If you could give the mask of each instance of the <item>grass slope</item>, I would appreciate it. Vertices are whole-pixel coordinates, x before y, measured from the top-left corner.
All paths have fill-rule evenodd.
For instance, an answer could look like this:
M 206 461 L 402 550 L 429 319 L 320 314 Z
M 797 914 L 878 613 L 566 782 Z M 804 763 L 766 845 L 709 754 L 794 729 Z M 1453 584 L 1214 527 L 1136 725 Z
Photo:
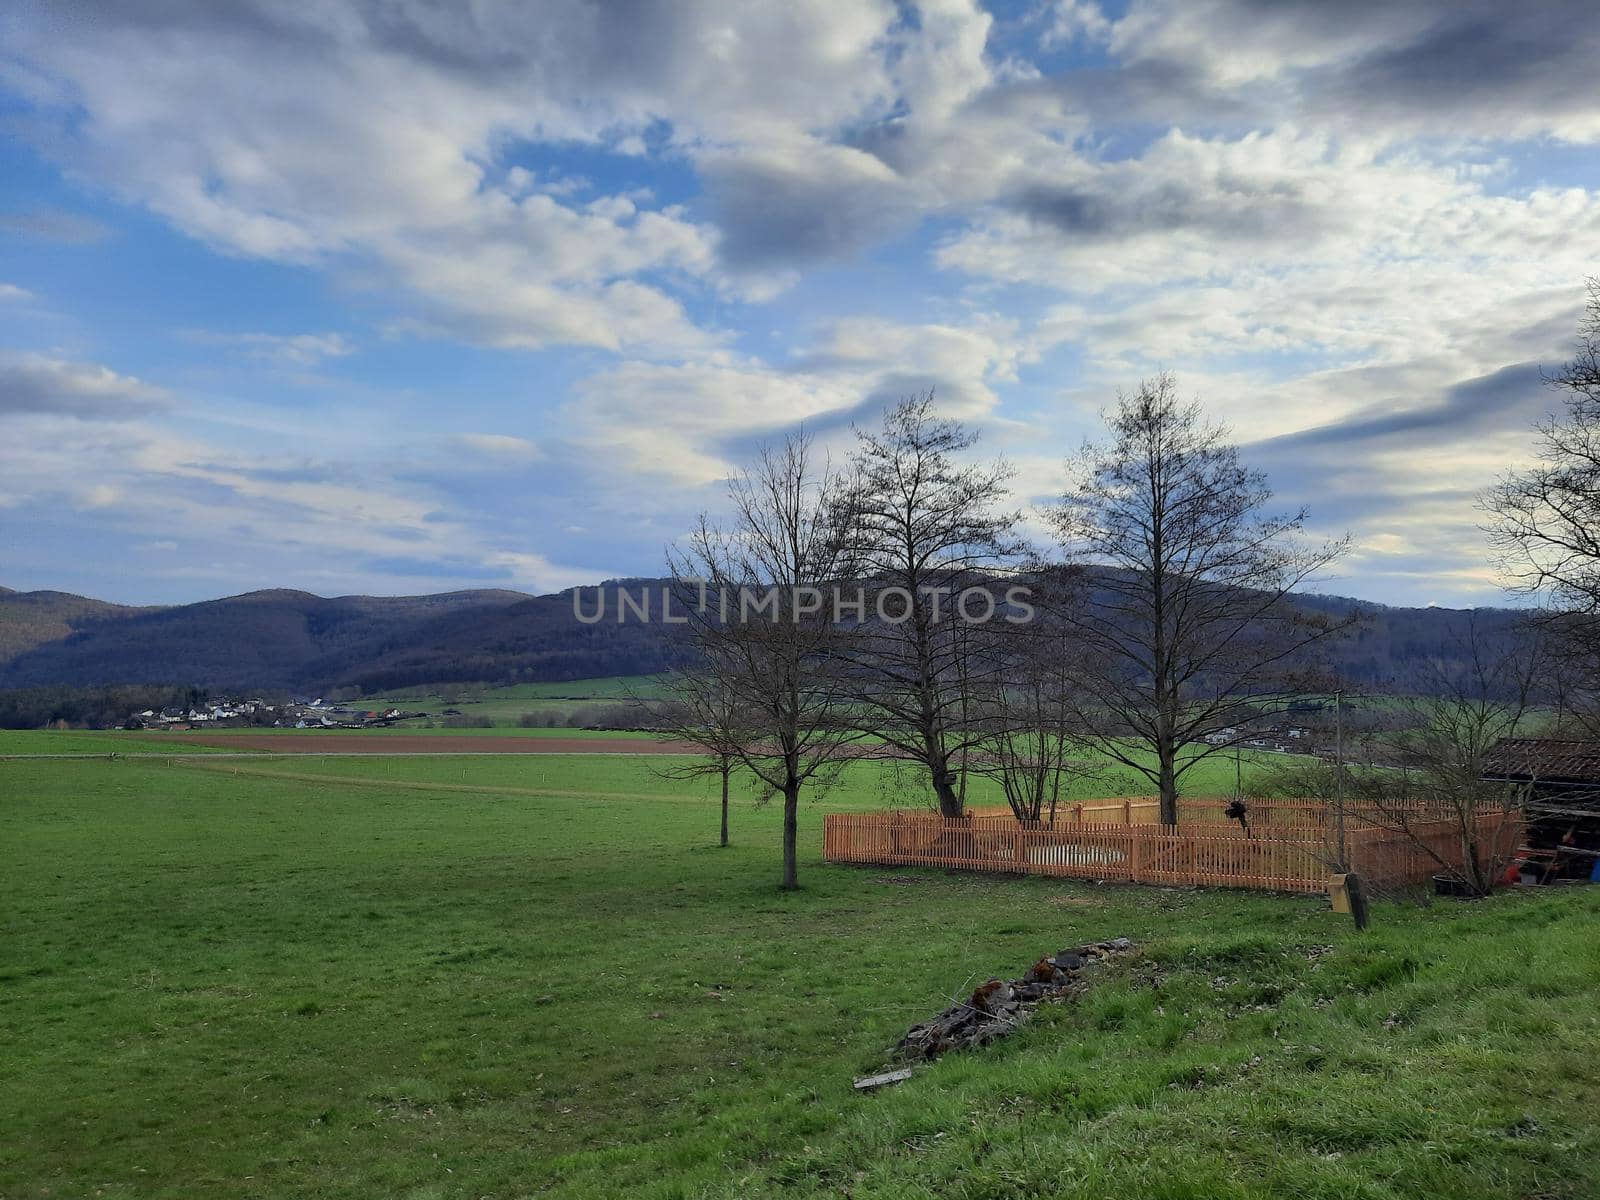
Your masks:
M 826 867 L 817 860 L 822 809 L 871 802 L 877 783 L 864 773 L 803 813 L 802 893 L 776 893 L 778 812 L 740 802 L 731 849 L 719 850 L 708 792 L 648 777 L 645 763 L 306 759 L 262 766 L 148 761 L 0 762 L 0 870 L 7 881 L 0 974 L 0 1195 L 431 1197 L 481 1196 L 1228 1197 L 1580 1197 L 1600 1192 L 1599 891 L 1578 888 L 1467 905 L 1382 906 L 1364 937 L 1314 899 Z M 1138 938 L 1147 954 L 997 1048 L 944 1061 L 886 1094 L 855 1096 L 850 1077 L 883 1063 L 885 1046 L 959 987 L 1068 943 L 1116 935 Z

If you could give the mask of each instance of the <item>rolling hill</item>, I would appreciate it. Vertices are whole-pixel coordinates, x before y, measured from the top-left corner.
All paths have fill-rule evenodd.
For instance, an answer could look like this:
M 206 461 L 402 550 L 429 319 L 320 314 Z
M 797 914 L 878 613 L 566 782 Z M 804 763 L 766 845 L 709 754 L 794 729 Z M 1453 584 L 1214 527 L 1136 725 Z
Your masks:
M 527 683 L 649 673 L 665 667 L 668 649 L 662 626 L 612 620 L 614 598 L 602 622 L 584 625 L 574 617 L 572 592 L 534 597 L 516 591 L 482 590 L 407 597 L 350 596 L 326 598 L 300 591 L 268 590 L 181 606 L 136 608 L 58 592 L 21 592 L 0 588 L 0 688 L 91 687 L 125 684 L 167 684 L 208 688 L 311 691 L 351 688 L 369 693 L 441 682 Z M 1333 663 L 1350 685 L 1375 690 L 1414 690 L 1436 663 L 1456 657 L 1467 614 L 1459 610 L 1386 607 L 1340 597 L 1302 596 L 1305 607 L 1327 611 L 1358 605 L 1368 617 L 1362 628 L 1335 649 Z M 1515 610 L 1481 608 L 1475 615 L 1480 631 L 1496 637 L 1519 621 Z M 607 585 L 613 597 L 618 587 L 658 586 L 659 581 L 626 580 Z
M 64 640 L 79 630 L 159 610 L 125 606 L 57 591 L 20 592 L 0 586 L 0 663 L 7 663 L 40 646 Z
M 408 597 L 351 596 L 326 598 L 299 591 L 269 590 L 182 606 L 136 609 L 62 593 L 2 591 L 0 604 L 0 646 L 0 688 L 161 683 L 222 689 L 322 690 L 353 686 L 367 691 L 447 680 L 534 681 L 628 674 L 658 669 L 665 656 L 657 629 L 640 625 L 582 625 L 573 618 L 570 593 L 535 598 L 515 591 L 483 590 Z

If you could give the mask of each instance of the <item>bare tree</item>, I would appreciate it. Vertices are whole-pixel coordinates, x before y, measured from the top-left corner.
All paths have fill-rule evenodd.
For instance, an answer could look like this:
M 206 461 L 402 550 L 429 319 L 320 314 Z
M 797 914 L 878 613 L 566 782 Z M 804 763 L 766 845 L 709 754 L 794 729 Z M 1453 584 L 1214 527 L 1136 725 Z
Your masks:
M 638 699 L 650 716 L 650 723 L 664 740 L 696 746 L 706 753 L 683 761 L 652 762 L 652 770 L 662 778 L 683 780 L 716 777 L 720 783 L 720 847 L 729 846 L 729 809 L 731 777 L 741 760 L 740 746 L 755 741 L 737 697 L 723 676 L 709 669 L 692 654 L 662 680 L 662 697 Z
M 840 507 L 840 481 L 828 468 L 813 465 L 810 439 L 802 434 L 761 452 L 754 467 L 729 483 L 734 520 L 725 530 L 705 520 L 669 555 L 676 609 L 700 672 L 709 680 L 707 695 L 734 707 L 740 719 L 726 748 L 784 805 L 782 888 L 797 888 L 796 844 L 799 797 L 808 781 L 825 781 L 840 766 L 846 746 L 857 737 L 836 667 L 843 633 L 831 610 L 831 593 L 841 580 L 850 577 L 848 511 Z
M 1069 561 L 1092 567 L 1076 600 L 1060 608 L 1079 651 L 1080 686 L 1073 696 L 1074 715 L 1083 732 L 1108 756 L 1149 778 L 1160 794 L 1160 821 L 1175 825 L 1180 780 L 1196 763 L 1241 741 L 1246 718 L 1272 716 L 1288 709 L 1305 686 L 1295 670 L 1312 646 L 1355 621 L 1322 617 L 1295 607 L 1289 595 L 1345 552 L 1349 539 L 1310 545 L 1302 540 L 1306 512 L 1270 516 L 1262 511 L 1272 495 L 1263 474 L 1242 465 L 1224 427 L 1206 422 L 1198 405 L 1180 403 L 1170 374 L 1143 383 L 1108 415 L 1109 442 L 1087 446 L 1073 465 L 1067 492 L 1050 513 Z
M 972 625 L 995 607 L 990 592 L 961 599 L 967 589 L 991 584 L 996 572 L 1017 558 L 1021 547 L 1013 532 L 1017 513 L 1002 511 L 1010 470 L 1001 462 L 965 467 L 956 460 L 976 443 L 977 434 L 935 414 L 932 393 L 903 399 L 885 413 L 880 431 L 859 431 L 852 496 L 856 557 L 868 584 L 870 612 L 857 629 L 854 650 L 855 696 L 874 733 L 902 756 L 925 766 L 941 814 L 961 816 L 965 803 L 965 770 L 972 750 L 982 739 L 979 697 L 994 687 L 993 638 L 977 636 Z
M 1077 682 L 1073 669 L 1074 647 L 1066 626 L 1051 618 L 1047 615 L 1006 632 L 999 656 L 1004 684 L 984 696 L 982 708 L 985 737 L 978 753 L 972 759 L 972 772 L 998 782 L 1015 817 L 1020 821 L 1054 821 L 1059 805 L 1067 799 L 1074 783 L 1096 773 L 1099 765 L 1085 753 L 1089 749 L 1078 735 L 1072 698 Z
M 1342 797 L 1344 819 L 1337 829 L 1373 827 L 1395 831 L 1444 872 L 1458 877 L 1475 895 L 1487 894 L 1514 851 L 1519 824 L 1513 818 L 1523 802 L 1519 786 L 1484 778 L 1488 753 L 1503 738 L 1520 736 L 1542 721 L 1549 662 L 1545 643 L 1533 625 L 1514 638 L 1484 630 L 1471 614 L 1449 634 L 1454 653 L 1437 661 L 1421 695 L 1392 699 L 1385 705 L 1385 720 L 1364 732 L 1365 766 L 1335 775 L 1330 765 L 1282 767 L 1258 780 L 1258 790 L 1272 795 Z M 1350 857 L 1331 829 L 1326 854 L 1330 866 L 1345 870 Z
M 1564 394 L 1565 415 L 1551 415 L 1538 424 L 1538 463 L 1526 471 L 1508 474 L 1482 498 L 1490 519 L 1488 530 L 1499 564 L 1516 589 L 1547 600 L 1546 625 L 1570 686 L 1569 699 L 1593 732 L 1600 733 L 1600 277 L 1588 281 L 1589 299 L 1574 358 L 1546 382 Z

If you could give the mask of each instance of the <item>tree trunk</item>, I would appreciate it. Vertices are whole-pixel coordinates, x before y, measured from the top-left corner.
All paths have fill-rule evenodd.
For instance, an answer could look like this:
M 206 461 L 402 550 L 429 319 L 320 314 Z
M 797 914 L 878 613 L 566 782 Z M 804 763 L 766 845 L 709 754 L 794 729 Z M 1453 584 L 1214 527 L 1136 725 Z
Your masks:
M 721 764 L 721 811 L 720 846 L 725 847 L 729 845 L 729 789 L 731 766 L 731 761 L 724 757 Z
M 1464 819 L 1461 839 L 1463 863 L 1462 876 L 1476 895 L 1487 896 L 1493 888 L 1488 876 L 1487 863 L 1480 863 L 1478 843 L 1474 824 L 1475 818 L 1473 814 L 1468 813 Z
M 1159 818 L 1162 825 L 1176 826 L 1178 822 L 1178 795 L 1174 765 L 1175 754 L 1172 746 L 1162 745 L 1158 747 L 1159 779 Z
M 952 775 L 947 766 L 940 763 L 934 767 L 932 779 L 941 815 L 947 817 L 961 817 L 964 812 L 964 803 L 961 795 L 957 790 Z
M 799 782 L 792 782 L 784 790 L 783 857 L 783 877 L 780 890 L 794 890 L 798 889 L 796 848 L 797 844 L 797 817 L 800 786 Z

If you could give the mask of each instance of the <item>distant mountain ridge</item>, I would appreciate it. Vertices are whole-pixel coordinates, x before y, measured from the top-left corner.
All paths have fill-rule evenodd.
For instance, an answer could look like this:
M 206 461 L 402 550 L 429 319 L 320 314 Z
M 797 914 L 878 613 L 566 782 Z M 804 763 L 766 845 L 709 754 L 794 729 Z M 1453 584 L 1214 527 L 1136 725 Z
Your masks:
M 39 646 L 65 639 L 81 628 L 155 610 L 122 605 L 57 591 L 20 592 L 0 586 L 0 664 L 4 664 Z
M 224 689 L 322 690 L 354 686 L 366 691 L 440 681 L 481 680 L 532 681 L 649 672 L 665 664 L 658 630 L 640 625 L 585 626 L 573 619 L 571 594 L 537 597 L 510 590 L 481 590 L 406 597 L 347 596 L 328 598 L 286 589 L 272 589 L 180 606 L 134 608 L 58 592 L 0 592 L 0 688 L 161 683 Z
M 617 588 L 657 588 L 664 580 L 609 581 L 606 619 L 589 625 L 574 618 L 572 591 L 537 597 L 510 590 L 475 590 L 409 597 L 321 597 L 303 591 L 272 589 L 179 606 L 133 607 L 60 592 L 0 590 L 0 688 L 169 684 L 224 690 L 324 691 L 348 686 L 369 692 L 441 682 L 535 682 L 652 673 L 667 666 L 668 648 L 662 625 L 615 621 Z M 1306 608 L 1328 612 L 1358 606 L 1369 616 L 1365 626 L 1337 648 L 1335 664 L 1352 685 L 1403 690 L 1455 653 L 1467 610 L 1391 607 L 1339 596 L 1306 595 L 1297 598 Z M 1521 616 L 1513 609 L 1478 609 L 1479 630 L 1493 635 L 1509 629 Z

